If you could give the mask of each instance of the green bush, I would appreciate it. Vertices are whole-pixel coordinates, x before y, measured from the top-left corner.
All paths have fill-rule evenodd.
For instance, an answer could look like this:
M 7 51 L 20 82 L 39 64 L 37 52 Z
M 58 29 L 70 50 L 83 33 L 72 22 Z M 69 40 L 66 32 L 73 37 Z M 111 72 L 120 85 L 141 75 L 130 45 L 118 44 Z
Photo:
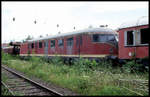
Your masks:
M 139 71 L 139 70 L 142 65 L 142 64 L 135 63 L 135 61 L 133 60 L 131 61 L 130 61 L 123 65 L 123 67 L 122 67 L 124 72 L 130 73 L 134 73 Z
M 64 65 L 63 60 L 61 57 L 57 56 L 54 57 L 50 59 L 50 63 L 52 63 L 58 65 Z

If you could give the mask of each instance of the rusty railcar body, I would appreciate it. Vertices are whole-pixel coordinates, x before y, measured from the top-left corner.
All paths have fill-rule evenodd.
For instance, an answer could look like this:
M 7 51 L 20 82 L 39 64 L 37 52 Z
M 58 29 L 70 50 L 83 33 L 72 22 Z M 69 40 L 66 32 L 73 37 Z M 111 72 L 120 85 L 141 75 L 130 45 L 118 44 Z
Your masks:
M 4 51 L 4 53 L 12 54 L 15 55 L 19 55 L 20 51 L 20 46 L 21 42 L 11 42 L 6 46 L 2 47 L 2 51 Z
M 4 53 L 12 54 L 13 52 L 13 46 L 8 46 L 10 47 L 3 47 L 2 50 Z
M 115 56 L 117 56 L 118 52 L 118 37 L 117 32 L 116 32 L 113 30 L 105 27 L 101 27 L 99 28 L 89 28 L 72 32 L 59 34 L 54 36 L 49 36 L 36 39 L 30 40 L 27 42 L 21 44 L 20 55 L 22 56 L 26 56 L 29 54 L 33 56 L 55 56 L 72 57 L 105 57 L 110 55 Z
M 149 56 L 149 43 L 148 45 L 149 39 L 149 35 L 148 28 L 149 30 L 148 18 L 144 17 L 143 18 L 139 18 L 138 20 L 130 22 L 124 23 L 121 25 L 118 31 L 119 33 L 119 59 L 129 59 L 140 58 L 144 58 Z

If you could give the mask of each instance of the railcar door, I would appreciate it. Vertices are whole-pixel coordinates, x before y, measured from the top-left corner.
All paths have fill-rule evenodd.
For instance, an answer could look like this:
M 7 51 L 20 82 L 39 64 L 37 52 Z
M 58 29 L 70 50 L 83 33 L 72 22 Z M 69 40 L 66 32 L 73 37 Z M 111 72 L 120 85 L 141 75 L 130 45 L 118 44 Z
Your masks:
M 73 55 L 73 36 L 72 38 L 68 38 L 67 41 L 67 54 L 71 55 L 72 53 Z
M 35 42 L 35 52 L 37 55 L 38 51 L 38 45 L 37 47 L 38 43 L 39 42 Z
M 48 55 L 48 40 L 45 40 L 44 45 L 44 51 L 45 55 Z
M 80 51 L 82 44 L 82 35 L 78 35 L 76 39 L 76 46 L 77 50 L 76 48 L 78 54 L 80 55 L 81 49 Z
M 28 54 L 31 54 L 31 43 L 28 43 Z

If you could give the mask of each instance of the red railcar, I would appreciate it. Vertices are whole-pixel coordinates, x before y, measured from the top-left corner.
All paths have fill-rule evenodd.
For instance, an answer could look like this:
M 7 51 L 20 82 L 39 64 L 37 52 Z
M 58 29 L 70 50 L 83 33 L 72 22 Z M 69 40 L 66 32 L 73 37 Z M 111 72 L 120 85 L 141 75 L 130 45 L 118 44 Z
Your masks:
M 124 59 L 141 58 L 148 57 L 149 51 L 149 44 L 148 46 L 149 39 L 149 35 L 148 28 L 149 30 L 148 18 L 144 17 L 142 17 L 135 21 L 124 23 L 121 25 L 119 31 L 118 29 L 119 35 L 119 59 Z
M 13 46 L 9 46 L 7 47 L 3 47 L 2 50 L 4 53 L 12 54 L 13 52 Z
M 56 56 L 71 57 L 80 57 L 78 56 L 85 57 L 103 57 L 111 55 L 113 55 L 117 56 L 118 52 L 117 43 L 118 45 L 117 33 L 113 30 L 105 27 L 102 27 L 98 28 L 89 28 L 82 30 L 75 31 L 68 33 L 59 34 L 54 36 L 49 36 L 41 38 L 30 40 L 28 42 L 24 43 L 21 44 L 20 50 L 20 54 L 21 56 L 25 56 L 28 54 L 38 56 L 53 56 L 58 55 Z
M 5 44 L 5 42 L 2 46 L 2 50 L 4 51 L 4 53 L 12 54 L 16 55 L 20 53 L 20 42 L 10 42 L 9 44 Z M 10 45 L 10 46 L 9 47 L 9 45 Z

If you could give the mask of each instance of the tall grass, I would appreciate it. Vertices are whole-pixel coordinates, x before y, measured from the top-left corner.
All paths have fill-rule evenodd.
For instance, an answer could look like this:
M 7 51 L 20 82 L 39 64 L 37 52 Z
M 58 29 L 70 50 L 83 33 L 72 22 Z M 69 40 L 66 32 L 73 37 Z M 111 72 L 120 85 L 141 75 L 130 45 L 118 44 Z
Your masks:
M 111 62 L 107 61 L 101 61 L 101 63 L 99 63 L 95 62 L 97 61 L 80 58 L 79 60 L 74 61 L 74 64 L 70 66 L 63 63 L 61 58 L 57 57 L 53 59 L 48 62 L 45 61 L 40 58 L 36 57 L 30 57 L 32 58 L 28 61 L 18 59 L 10 58 L 7 61 L 7 65 L 20 71 L 23 72 L 30 77 L 33 76 L 37 77 L 47 82 L 51 82 L 53 83 L 72 90 L 83 95 L 139 95 L 136 93 L 134 93 L 126 89 L 122 88 L 122 87 L 126 87 L 129 89 L 133 90 L 135 87 L 135 85 L 130 83 L 126 83 L 122 82 L 122 84 L 118 84 L 118 79 L 132 79 L 147 80 L 150 74 L 146 73 L 142 73 L 140 74 L 127 72 L 123 72 L 122 73 L 121 68 L 112 68 L 111 66 Z M 146 95 L 148 95 L 148 93 L 142 92 L 141 93 L 141 94 Z

